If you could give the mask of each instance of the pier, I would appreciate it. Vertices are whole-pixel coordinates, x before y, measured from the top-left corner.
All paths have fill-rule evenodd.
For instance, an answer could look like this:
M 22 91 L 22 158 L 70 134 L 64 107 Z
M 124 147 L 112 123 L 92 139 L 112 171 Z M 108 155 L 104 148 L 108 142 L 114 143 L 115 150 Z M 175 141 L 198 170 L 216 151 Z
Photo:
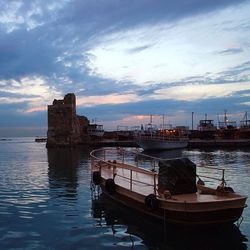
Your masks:
M 209 140 L 193 139 L 188 141 L 188 148 L 233 148 L 250 147 L 250 139 L 217 139 Z M 99 147 L 138 147 L 138 145 L 132 140 L 122 141 L 109 139 L 109 140 L 94 141 L 92 142 L 92 146 Z

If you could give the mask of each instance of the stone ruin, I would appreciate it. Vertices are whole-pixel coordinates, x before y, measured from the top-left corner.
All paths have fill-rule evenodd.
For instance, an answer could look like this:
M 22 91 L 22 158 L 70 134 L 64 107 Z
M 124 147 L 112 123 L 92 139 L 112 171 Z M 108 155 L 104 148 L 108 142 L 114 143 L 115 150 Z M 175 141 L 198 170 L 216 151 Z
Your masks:
M 47 138 L 47 142 L 46 147 L 56 147 L 73 146 L 83 144 L 87 144 L 91 141 L 87 132 L 89 124 L 89 120 L 84 116 L 80 116 L 76 114 L 76 98 L 74 93 L 69 93 L 65 95 L 64 100 L 58 100 L 54 99 L 53 104 L 48 106 L 48 125 Z

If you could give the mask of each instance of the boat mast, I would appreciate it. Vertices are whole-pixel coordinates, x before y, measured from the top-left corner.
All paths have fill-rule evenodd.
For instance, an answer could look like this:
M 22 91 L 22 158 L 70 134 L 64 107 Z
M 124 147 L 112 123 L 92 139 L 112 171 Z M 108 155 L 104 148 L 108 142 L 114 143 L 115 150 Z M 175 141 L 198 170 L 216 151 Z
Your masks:
M 192 132 L 193 130 L 193 124 L 194 116 L 194 112 L 192 112 Z
M 227 121 L 228 123 L 227 114 L 227 110 L 225 108 L 224 113 L 224 119 L 225 127 L 227 127 Z

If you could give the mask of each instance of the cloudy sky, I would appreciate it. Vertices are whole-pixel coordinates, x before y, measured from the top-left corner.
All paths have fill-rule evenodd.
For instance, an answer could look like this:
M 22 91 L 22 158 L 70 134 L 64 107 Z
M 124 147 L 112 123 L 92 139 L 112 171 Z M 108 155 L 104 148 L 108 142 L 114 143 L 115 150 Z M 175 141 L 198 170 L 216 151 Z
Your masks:
M 154 123 L 160 123 L 161 115 L 165 114 L 165 122 L 175 125 L 191 125 L 191 115 L 194 111 L 195 124 L 207 114 L 209 119 L 223 119 L 224 110 L 227 110 L 229 119 L 240 121 L 246 111 L 250 111 L 250 1 L 234 0 L 88 0 L 0 0 L 0 136 L 33 135 L 47 134 L 47 106 L 55 99 L 62 99 L 66 93 L 75 92 L 77 99 L 77 113 L 88 117 L 90 121 L 94 119 L 103 124 L 107 130 L 116 129 L 117 125 L 138 125 L 149 122 L 149 114 L 154 114 Z

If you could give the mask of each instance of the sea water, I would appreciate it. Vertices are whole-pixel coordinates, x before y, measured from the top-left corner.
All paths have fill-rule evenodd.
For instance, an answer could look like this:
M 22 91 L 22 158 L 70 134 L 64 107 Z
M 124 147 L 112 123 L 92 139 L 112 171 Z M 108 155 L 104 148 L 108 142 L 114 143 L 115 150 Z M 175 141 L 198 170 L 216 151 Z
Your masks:
M 91 188 L 90 153 L 91 149 L 87 147 L 80 147 L 73 149 L 46 149 L 45 143 L 36 143 L 34 138 L 7 138 L 0 141 L 0 249 L 247 249 L 249 245 L 250 233 L 250 212 L 248 207 L 244 210 L 243 219 L 229 228 L 198 230 L 179 227 L 175 228 L 168 226 L 163 228 L 159 225 L 151 224 L 124 208 L 103 200 L 99 190 Z M 198 165 L 226 168 L 226 177 L 227 185 L 233 187 L 236 191 L 246 195 L 250 194 L 250 149 L 233 149 L 229 150 L 217 149 L 209 150 L 186 149 L 154 153 L 154 156 L 167 158 L 184 156 L 188 157 Z

